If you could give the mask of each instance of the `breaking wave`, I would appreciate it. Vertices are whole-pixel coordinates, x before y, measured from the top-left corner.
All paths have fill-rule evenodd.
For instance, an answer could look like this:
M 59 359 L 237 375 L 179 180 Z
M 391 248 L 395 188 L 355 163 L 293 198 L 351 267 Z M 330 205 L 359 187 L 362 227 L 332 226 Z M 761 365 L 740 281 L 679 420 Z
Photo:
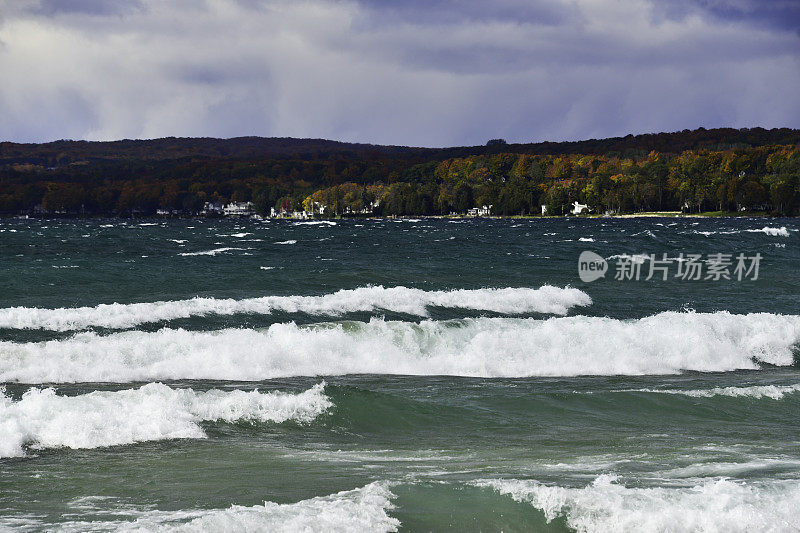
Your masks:
M 209 250 L 192 252 L 187 252 L 179 253 L 180 256 L 201 256 L 205 255 L 212 256 L 229 251 L 246 250 L 246 248 L 234 247 L 222 247 L 218 248 Z
M 712 372 L 759 368 L 759 363 L 784 366 L 792 365 L 800 333 L 800 315 L 665 312 L 644 319 L 628 320 L 581 316 L 544 319 L 482 318 L 414 323 L 373 319 L 368 322 L 348 322 L 299 326 L 293 323 L 274 324 L 264 329 L 232 329 L 202 332 L 166 328 L 155 332 L 129 331 L 105 336 L 92 332 L 78 333 L 67 339 L 33 343 L 0 342 L 0 381 L 42 382 L 116 382 L 191 379 L 260 380 L 280 377 L 360 374 L 447 375 L 489 377 L 676 374 L 687 370 Z
M 510 288 L 439 291 L 426 291 L 416 288 L 372 286 L 340 291 L 322 296 L 272 296 L 243 299 L 194 298 L 186 300 L 125 304 L 103 304 L 93 307 L 45 309 L 41 308 L 15 307 L 0 309 L 0 328 L 13 329 L 43 329 L 55 331 L 67 331 L 98 327 L 118 329 L 130 328 L 141 324 L 207 315 L 229 315 L 241 313 L 268 314 L 278 311 L 293 313 L 300 312 L 316 315 L 335 316 L 351 312 L 384 310 L 427 317 L 429 306 L 478 310 L 509 314 L 542 313 L 565 315 L 573 306 L 591 306 L 592 300 L 584 291 L 569 287 L 562 288 L 546 285 L 540 288 Z
M 758 229 L 731 230 L 729 231 L 706 231 L 692 230 L 692 233 L 708 236 L 715 235 L 727 235 L 740 234 L 745 232 L 748 233 L 763 233 L 770 236 L 790 237 L 789 231 L 798 231 L 796 230 L 789 230 L 784 226 L 778 228 L 765 226 L 765 227 Z
M 800 500 L 800 484 L 796 481 L 780 481 L 768 483 L 746 483 L 723 479 L 708 479 L 695 486 L 679 487 L 627 488 L 613 476 L 601 475 L 588 486 L 581 488 L 568 488 L 546 485 L 530 480 L 488 480 L 477 482 L 477 486 L 487 487 L 511 497 L 516 501 L 528 503 L 543 512 L 548 522 L 563 517 L 569 527 L 579 532 L 632 531 L 682 531 L 733 532 L 797 530 L 800 526 L 800 514 L 795 512 Z
M 631 262 L 635 264 L 642 264 L 645 262 L 650 260 L 650 255 L 646 254 L 632 254 L 634 255 L 626 254 L 617 254 L 605 258 L 609 260 L 614 259 L 620 259 Z
M 718 396 L 759 399 L 768 398 L 775 400 L 783 399 L 787 395 L 800 391 L 800 384 L 792 385 L 767 385 L 740 387 L 717 387 L 708 389 L 686 390 L 662 389 L 640 389 L 617 391 L 618 392 L 643 392 L 665 394 L 681 395 L 699 398 L 710 398 Z
M 206 438 L 199 423 L 203 421 L 220 421 L 229 422 L 244 421 L 281 423 L 286 421 L 309 422 L 333 405 L 324 393 L 324 382 L 300 394 L 212 390 L 205 392 L 196 392 L 190 389 L 175 389 L 159 383 L 151 383 L 136 389 L 117 391 L 97 391 L 77 396 L 61 396 L 52 388 L 33 388 L 26 392 L 19 401 L 15 401 L 0 389 L 0 457 L 23 457 L 26 444 L 35 449 L 66 447 L 75 449 L 102 447 L 140 442 L 184 438 Z
M 108 521 L 75 521 L 58 524 L 44 524 L 38 519 L 9 517 L 0 521 L 0 528 L 4 522 L 15 527 L 28 526 L 32 529 L 41 529 L 44 525 L 48 531 L 72 532 L 77 531 L 122 531 L 219 532 L 236 531 L 305 532 L 394 532 L 400 525 L 399 520 L 388 515 L 387 511 L 395 508 L 391 501 L 395 496 L 384 482 L 373 482 L 363 487 L 288 504 L 282 504 L 266 501 L 263 505 L 249 506 L 234 505 L 226 509 L 169 511 L 125 509 L 115 512 L 96 505 L 90 505 L 90 510 L 107 514 L 121 515 L 125 518 Z M 80 510 L 85 511 L 87 506 L 84 497 Z
M 766 226 L 760 229 L 751 229 L 745 231 L 752 232 L 759 232 L 764 233 L 771 236 L 776 236 L 789 237 L 788 231 L 786 227 L 775 228 L 771 227 L 766 227 Z
M 297 226 L 304 225 L 321 226 L 325 225 L 326 226 L 336 226 L 338 222 L 323 220 L 316 221 L 309 221 L 293 222 L 292 225 Z

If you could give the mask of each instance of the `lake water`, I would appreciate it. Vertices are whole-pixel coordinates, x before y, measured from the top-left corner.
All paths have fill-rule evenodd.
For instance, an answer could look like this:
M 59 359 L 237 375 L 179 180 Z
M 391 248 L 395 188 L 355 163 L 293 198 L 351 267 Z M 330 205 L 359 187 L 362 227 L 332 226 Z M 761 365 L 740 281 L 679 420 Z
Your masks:
M 0 220 L 0 530 L 357 531 L 610 531 L 790 531 L 800 529 L 800 370 L 800 222 L 796 219 L 652 219 L 238 221 L 234 220 Z M 606 277 L 584 283 L 578 275 L 578 256 L 590 250 L 608 262 Z M 692 253 L 705 269 L 697 280 L 679 276 Z M 712 258 L 729 260 L 722 275 L 709 277 Z M 759 270 L 736 271 L 740 253 L 750 268 L 757 255 Z M 664 268 L 651 276 L 652 253 Z

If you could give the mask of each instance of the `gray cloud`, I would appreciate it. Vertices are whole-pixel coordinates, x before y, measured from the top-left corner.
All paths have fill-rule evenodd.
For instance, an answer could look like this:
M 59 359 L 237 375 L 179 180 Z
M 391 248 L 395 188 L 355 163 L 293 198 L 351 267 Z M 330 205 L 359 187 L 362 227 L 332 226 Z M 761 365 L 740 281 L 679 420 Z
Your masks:
M 31 4 L 27 7 L 31 13 L 50 17 L 61 14 L 75 14 L 100 16 L 121 15 L 135 11 L 140 10 L 144 7 L 140 0 L 40 0 Z
M 682 20 L 691 15 L 699 15 L 722 21 L 727 21 L 780 30 L 786 30 L 800 32 L 800 3 L 796 0 L 772 0 L 768 1 L 752 0 L 664 0 L 653 5 L 659 14 L 678 20 Z
M 515 141 L 574 139 L 699 127 L 800 126 L 800 49 L 795 2 L 756 3 L 750 0 L 665 0 L 602 0 L 496 1 L 411 0 L 407 2 L 319 0 L 190 0 L 122 2 L 95 0 L 22 0 L 0 18 L 0 71 L 8 73 L 0 87 L 0 139 L 26 141 L 77 138 L 93 139 L 247 135 L 320 137 L 367 142 L 434 146 L 478 143 L 499 136 Z
M 486 1 L 474 0 L 408 0 L 401 2 L 390 0 L 365 0 L 360 3 L 365 13 L 367 20 L 376 26 L 383 26 L 394 23 L 399 20 L 407 23 L 435 25 L 450 24 L 459 24 L 471 21 L 523 21 L 529 24 L 549 26 L 565 25 L 576 13 L 574 7 L 566 3 L 555 0 L 541 0 L 537 2 L 522 0 L 496 0 L 490 4 Z

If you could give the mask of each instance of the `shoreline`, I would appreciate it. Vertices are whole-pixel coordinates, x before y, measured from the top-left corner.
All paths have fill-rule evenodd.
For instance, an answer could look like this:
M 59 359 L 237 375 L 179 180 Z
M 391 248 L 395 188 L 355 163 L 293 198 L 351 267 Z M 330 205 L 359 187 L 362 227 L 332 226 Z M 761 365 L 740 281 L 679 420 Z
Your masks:
M 641 212 L 609 215 L 569 215 L 553 216 L 531 215 L 500 215 L 478 216 L 456 215 L 415 215 L 393 216 L 352 216 L 324 217 L 304 219 L 285 217 L 275 217 L 255 218 L 251 216 L 228 216 L 212 217 L 197 215 L 173 215 L 169 216 L 149 215 L 135 217 L 80 215 L 14 215 L 4 214 L 0 215 L 0 219 L 15 220 L 56 220 L 60 219 L 69 220 L 93 219 L 104 220 L 196 220 L 200 219 L 209 220 L 307 221 L 358 220 L 399 220 L 422 219 L 463 220 L 517 220 L 521 219 L 540 220 L 570 219 L 574 220 L 609 219 L 654 218 L 751 218 L 777 219 L 781 218 L 796 219 L 800 216 L 775 216 L 762 212 L 755 212 L 747 214 L 742 214 L 734 212 L 710 212 L 692 213 L 670 212 Z

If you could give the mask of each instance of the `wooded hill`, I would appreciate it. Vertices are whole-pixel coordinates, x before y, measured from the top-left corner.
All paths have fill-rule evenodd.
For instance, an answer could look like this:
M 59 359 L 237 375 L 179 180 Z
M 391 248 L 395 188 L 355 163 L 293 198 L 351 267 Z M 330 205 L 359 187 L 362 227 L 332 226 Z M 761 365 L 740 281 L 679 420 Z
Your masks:
M 493 214 L 536 214 L 547 204 L 549 214 L 561 214 L 574 200 L 590 205 L 595 211 L 686 210 L 766 210 L 781 214 L 796 214 L 800 197 L 800 130 L 786 129 L 703 129 L 561 143 L 508 144 L 497 138 L 480 147 L 422 148 L 345 143 L 316 139 L 242 137 L 233 139 L 173 138 L 105 142 L 61 141 L 39 144 L 0 143 L 0 212 L 5 214 L 42 213 L 113 216 L 150 215 L 160 208 L 186 215 L 196 215 L 206 202 L 253 201 L 259 211 L 300 209 L 314 202 L 328 206 L 325 215 L 358 212 L 377 203 L 374 215 L 423 215 L 459 213 L 476 206 L 491 205 Z

